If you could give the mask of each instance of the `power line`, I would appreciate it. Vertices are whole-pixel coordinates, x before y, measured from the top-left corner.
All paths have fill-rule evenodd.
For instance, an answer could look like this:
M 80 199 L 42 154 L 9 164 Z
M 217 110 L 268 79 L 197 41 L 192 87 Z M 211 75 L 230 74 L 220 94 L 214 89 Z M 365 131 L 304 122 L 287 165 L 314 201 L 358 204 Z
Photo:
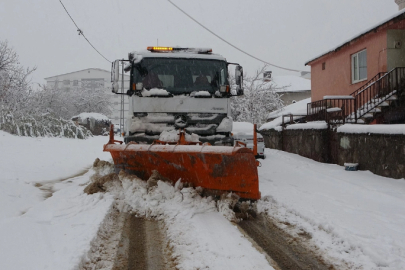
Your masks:
M 172 2 L 171 0 L 166 0 L 170 3 L 180 11 L 192 20 L 209 32 L 221 40 L 237 50 L 251 57 L 268 65 L 281 69 L 289 71 L 298 72 L 302 72 L 299 70 L 291 69 L 282 67 L 277 65 L 272 64 L 257 57 L 256 57 L 245 51 L 232 44 L 215 33 L 206 27 L 195 19 L 190 15 L 183 10 Z
M 59 0 L 59 1 L 63 7 L 67 14 L 70 18 L 76 27 L 79 35 L 82 35 L 85 39 L 92 47 L 95 51 L 107 61 L 110 63 L 112 62 L 110 61 L 96 49 L 93 45 L 87 38 L 84 34 L 83 32 L 78 26 L 74 20 L 71 16 L 68 11 L 64 5 L 61 0 Z

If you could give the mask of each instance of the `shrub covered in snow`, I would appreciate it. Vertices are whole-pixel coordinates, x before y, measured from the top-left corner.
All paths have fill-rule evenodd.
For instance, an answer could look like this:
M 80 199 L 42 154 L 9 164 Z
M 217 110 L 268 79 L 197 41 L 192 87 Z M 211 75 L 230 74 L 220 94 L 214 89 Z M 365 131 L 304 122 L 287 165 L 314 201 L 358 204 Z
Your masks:
M 0 129 L 12 134 L 20 136 L 39 137 L 61 137 L 83 139 L 93 136 L 91 132 L 84 127 L 76 125 L 73 121 L 60 118 L 54 117 L 49 114 L 43 115 L 26 115 L 20 114 L 16 117 L 13 113 L 0 110 Z

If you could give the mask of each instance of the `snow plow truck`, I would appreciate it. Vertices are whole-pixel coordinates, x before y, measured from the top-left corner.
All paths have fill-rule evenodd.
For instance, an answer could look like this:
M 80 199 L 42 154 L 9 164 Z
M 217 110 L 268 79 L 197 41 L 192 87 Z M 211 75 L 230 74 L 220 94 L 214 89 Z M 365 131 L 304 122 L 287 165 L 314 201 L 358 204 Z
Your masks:
M 244 199 L 258 200 L 260 196 L 257 167 L 259 163 L 255 158 L 255 153 L 240 142 L 235 143 L 232 134 L 232 123 L 230 103 L 230 97 L 243 95 L 243 70 L 240 65 L 228 62 L 220 55 L 212 53 L 212 49 L 202 48 L 148 47 L 147 50 L 129 53 L 128 59 L 113 61 L 112 66 L 112 91 L 117 94 L 127 95 L 129 99 L 129 109 L 125 119 L 124 142 L 115 140 L 113 128 L 111 126 L 109 142 L 104 146 L 104 151 L 110 151 L 117 171 L 124 170 L 147 181 L 154 169 L 174 183 L 181 179 L 181 181 L 195 187 L 200 186 L 210 194 L 219 195 L 225 192 L 232 192 Z M 228 65 L 235 65 L 236 88 L 231 90 L 228 75 Z M 130 72 L 130 89 L 123 89 L 123 72 Z M 119 88 L 120 74 L 122 79 L 120 92 Z

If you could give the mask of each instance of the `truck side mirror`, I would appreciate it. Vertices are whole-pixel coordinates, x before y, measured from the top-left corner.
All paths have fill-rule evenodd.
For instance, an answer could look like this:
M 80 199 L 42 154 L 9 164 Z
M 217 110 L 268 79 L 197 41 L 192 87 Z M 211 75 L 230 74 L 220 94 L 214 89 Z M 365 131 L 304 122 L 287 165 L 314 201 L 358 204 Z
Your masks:
M 111 76 L 112 88 L 112 92 L 117 93 L 118 93 L 119 86 L 118 81 L 119 83 L 119 64 L 120 60 L 114 60 L 116 61 L 112 62 Z
M 236 92 L 238 96 L 242 95 L 244 94 L 243 85 L 243 70 L 242 66 L 238 65 L 235 69 L 235 79 L 237 87 L 236 88 Z

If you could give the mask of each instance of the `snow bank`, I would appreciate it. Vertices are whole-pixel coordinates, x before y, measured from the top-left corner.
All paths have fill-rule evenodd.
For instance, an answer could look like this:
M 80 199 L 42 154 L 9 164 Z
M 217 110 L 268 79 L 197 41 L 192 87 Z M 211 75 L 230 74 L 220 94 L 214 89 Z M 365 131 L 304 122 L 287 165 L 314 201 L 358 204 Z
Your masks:
M 0 182 L 0 244 L 0 269 L 74 269 L 82 259 L 83 255 L 90 249 L 90 243 L 95 236 L 100 225 L 109 211 L 113 202 L 113 197 L 107 194 L 97 194 L 90 196 L 83 194 L 83 185 L 88 182 L 92 172 L 86 173 L 96 157 L 109 159 L 109 153 L 102 153 L 102 145 L 107 142 L 105 137 L 93 137 L 87 140 L 77 140 L 62 138 L 53 138 L 39 137 L 35 138 L 14 136 L 0 130 L 0 169 L 1 173 Z
M 369 125 L 351 124 L 347 124 L 339 127 L 338 126 L 337 132 L 341 133 L 362 134 L 368 134 L 366 133 L 375 134 L 397 134 L 404 135 L 405 133 L 405 124 L 389 124 Z

